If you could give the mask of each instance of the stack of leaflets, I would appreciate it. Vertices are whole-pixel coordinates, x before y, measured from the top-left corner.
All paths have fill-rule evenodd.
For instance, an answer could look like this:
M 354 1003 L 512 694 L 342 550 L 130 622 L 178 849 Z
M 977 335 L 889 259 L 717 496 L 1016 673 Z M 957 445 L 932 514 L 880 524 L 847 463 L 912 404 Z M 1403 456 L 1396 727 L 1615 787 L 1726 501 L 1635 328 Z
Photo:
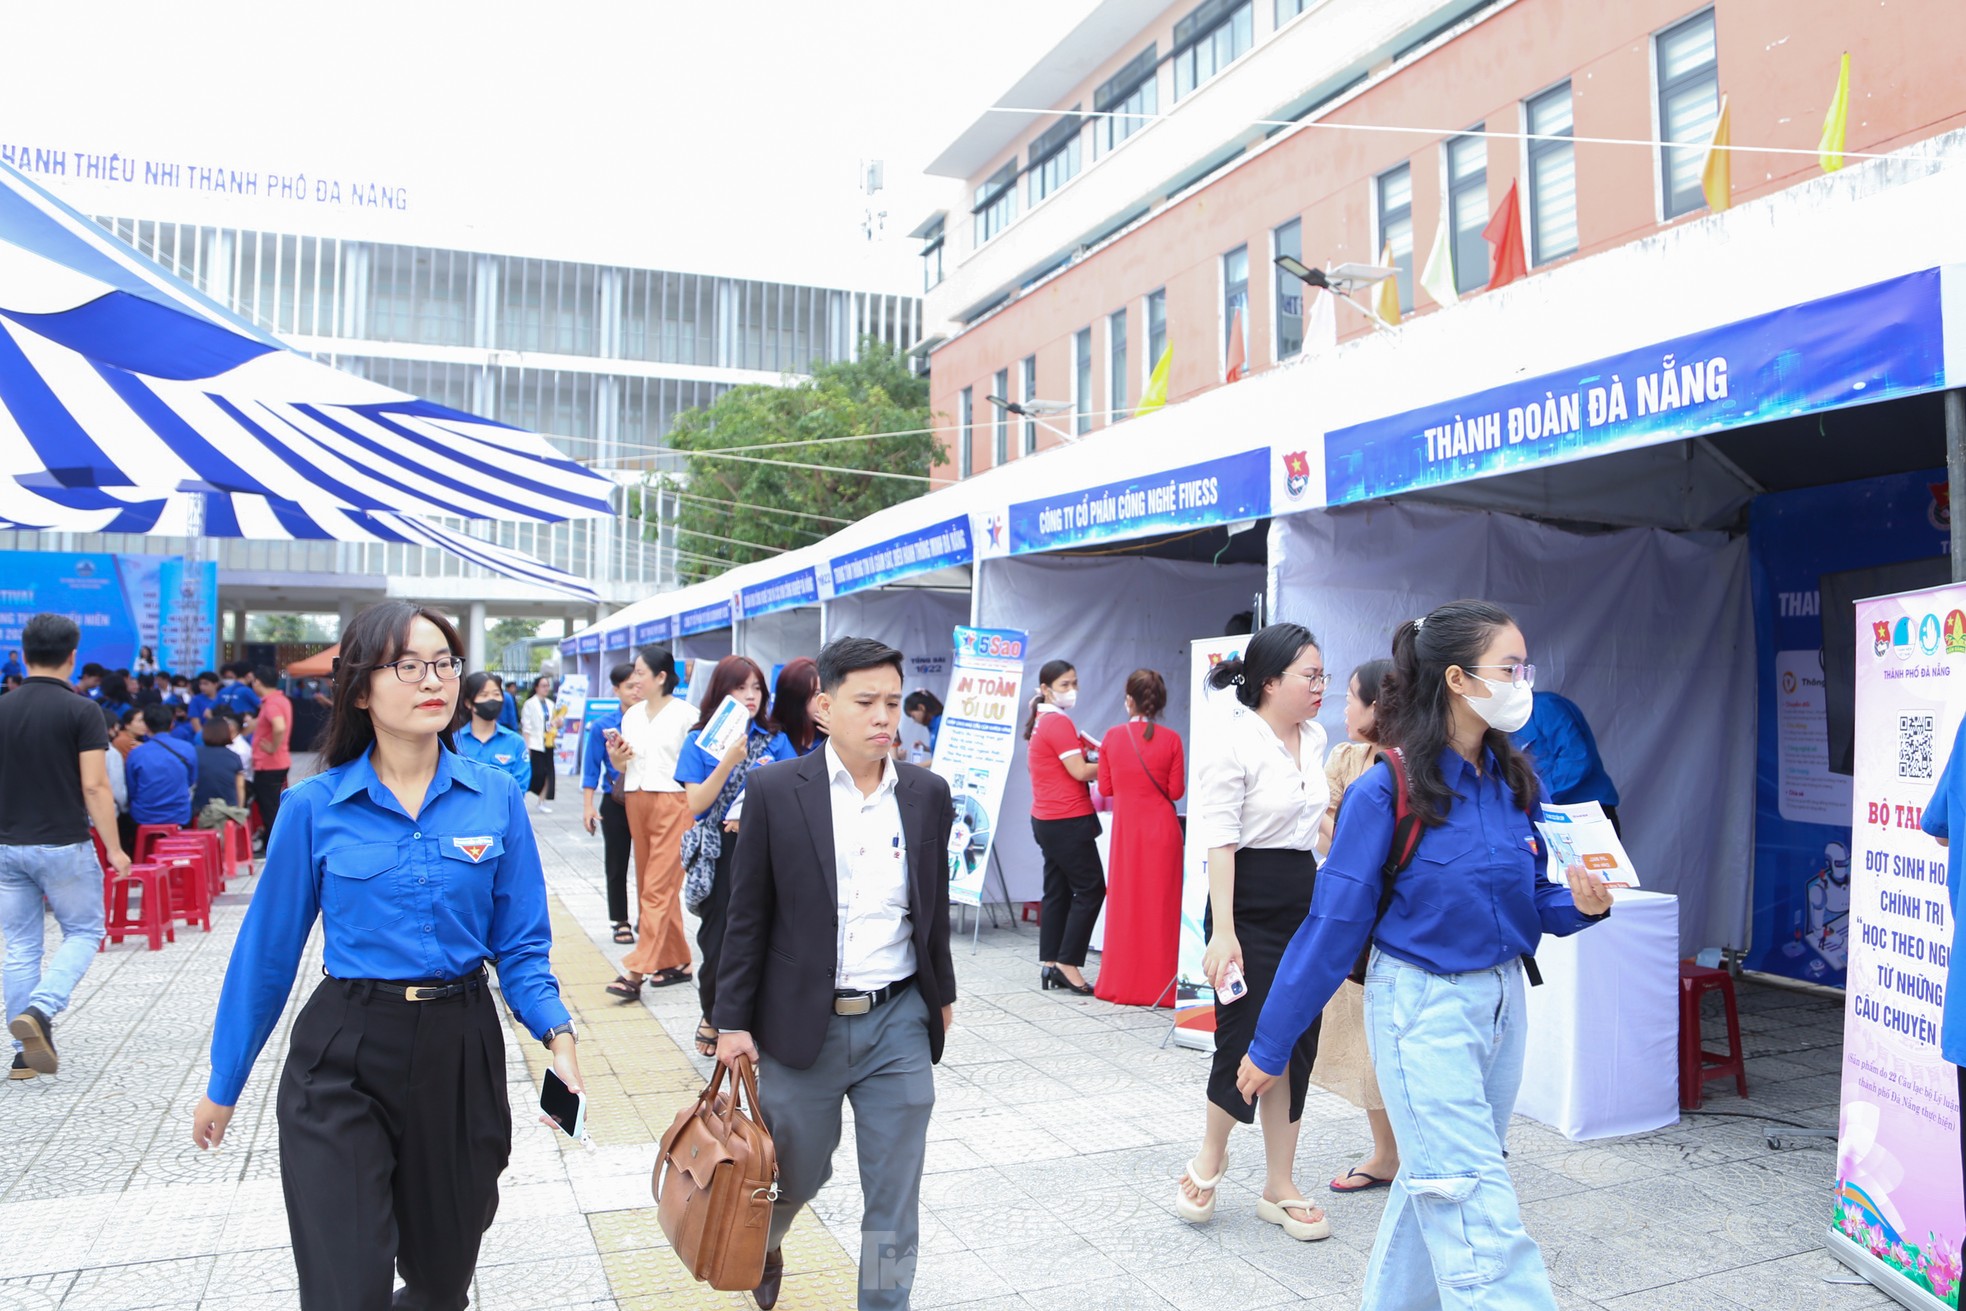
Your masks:
M 1536 826 L 1548 847 L 1548 879 L 1559 884 L 1567 881 L 1567 868 L 1578 864 L 1612 887 L 1638 887 L 1641 882 L 1614 828 L 1598 801 L 1569 805 L 1543 804 L 1543 817 Z
M 721 761 L 736 743 L 744 739 L 751 719 L 751 711 L 733 696 L 727 696 L 718 706 L 698 736 L 697 743 L 713 760 Z

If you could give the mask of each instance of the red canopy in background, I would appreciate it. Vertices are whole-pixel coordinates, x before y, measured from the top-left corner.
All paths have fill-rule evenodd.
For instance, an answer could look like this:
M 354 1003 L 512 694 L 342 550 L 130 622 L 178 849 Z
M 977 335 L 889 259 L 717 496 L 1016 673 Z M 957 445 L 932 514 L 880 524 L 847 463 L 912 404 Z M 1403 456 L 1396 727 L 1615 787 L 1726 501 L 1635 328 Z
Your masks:
M 285 672 L 289 678 L 325 677 L 332 673 L 333 664 L 339 654 L 339 643 L 288 665 Z

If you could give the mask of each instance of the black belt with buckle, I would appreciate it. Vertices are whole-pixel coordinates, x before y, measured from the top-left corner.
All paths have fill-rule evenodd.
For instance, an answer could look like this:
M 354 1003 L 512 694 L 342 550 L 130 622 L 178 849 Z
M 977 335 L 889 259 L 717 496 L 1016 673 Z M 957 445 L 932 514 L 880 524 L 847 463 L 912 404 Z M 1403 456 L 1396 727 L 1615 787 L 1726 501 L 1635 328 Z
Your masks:
M 836 991 L 833 1002 L 834 1014 L 842 1016 L 859 1016 L 868 1014 L 875 1008 L 913 985 L 913 977 L 895 982 L 877 990 L 864 992 L 848 991 Z
M 463 995 L 472 990 L 485 985 L 487 977 L 486 971 L 481 968 L 473 974 L 456 980 L 426 984 L 418 984 L 369 979 L 344 979 L 328 976 L 343 984 L 363 988 L 369 992 L 411 1002 L 421 1002 L 442 1000 Z

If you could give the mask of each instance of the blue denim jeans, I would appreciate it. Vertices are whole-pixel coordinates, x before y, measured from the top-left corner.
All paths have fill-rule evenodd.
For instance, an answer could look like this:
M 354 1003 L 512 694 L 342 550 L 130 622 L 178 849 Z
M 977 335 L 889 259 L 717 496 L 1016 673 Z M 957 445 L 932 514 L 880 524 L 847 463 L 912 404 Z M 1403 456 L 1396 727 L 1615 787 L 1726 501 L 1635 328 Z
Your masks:
M 1524 985 L 1520 963 L 1462 974 L 1436 975 L 1374 949 L 1366 978 L 1365 1013 L 1375 1069 L 1402 1160 L 1380 1223 L 1365 1281 L 1360 1311 L 1417 1311 L 1422 1307 L 1460 1310 L 1556 1311 L 1541 1250 L 1525 1231 L 1502 1151 L 1522 1075 L 1525 1042 Z
M 0 845 L 0 934 L 5 938 L 4 983 L 6 1014 L 11 1019 L 33 1005 L 50 1018 L 65 1008 L 74 989 L 98 951 L 104 931 L 104 876 L 91 842 L 67 846 Z M 44 897 L 64 935 L 44 970 Z

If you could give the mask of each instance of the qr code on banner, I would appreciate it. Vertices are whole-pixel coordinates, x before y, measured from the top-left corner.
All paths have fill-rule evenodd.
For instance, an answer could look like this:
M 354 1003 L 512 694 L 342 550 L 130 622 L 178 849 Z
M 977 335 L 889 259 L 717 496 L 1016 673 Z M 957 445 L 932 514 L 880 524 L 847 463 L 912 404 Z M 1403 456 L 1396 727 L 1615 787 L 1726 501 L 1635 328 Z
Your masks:
M 1898 777 L 1910 780 L 1931 780 L 1934 776 L 1933 760 L 1934 748 L 1935 716 L 1931 714 L 1901 714 L 1898 747 Z

